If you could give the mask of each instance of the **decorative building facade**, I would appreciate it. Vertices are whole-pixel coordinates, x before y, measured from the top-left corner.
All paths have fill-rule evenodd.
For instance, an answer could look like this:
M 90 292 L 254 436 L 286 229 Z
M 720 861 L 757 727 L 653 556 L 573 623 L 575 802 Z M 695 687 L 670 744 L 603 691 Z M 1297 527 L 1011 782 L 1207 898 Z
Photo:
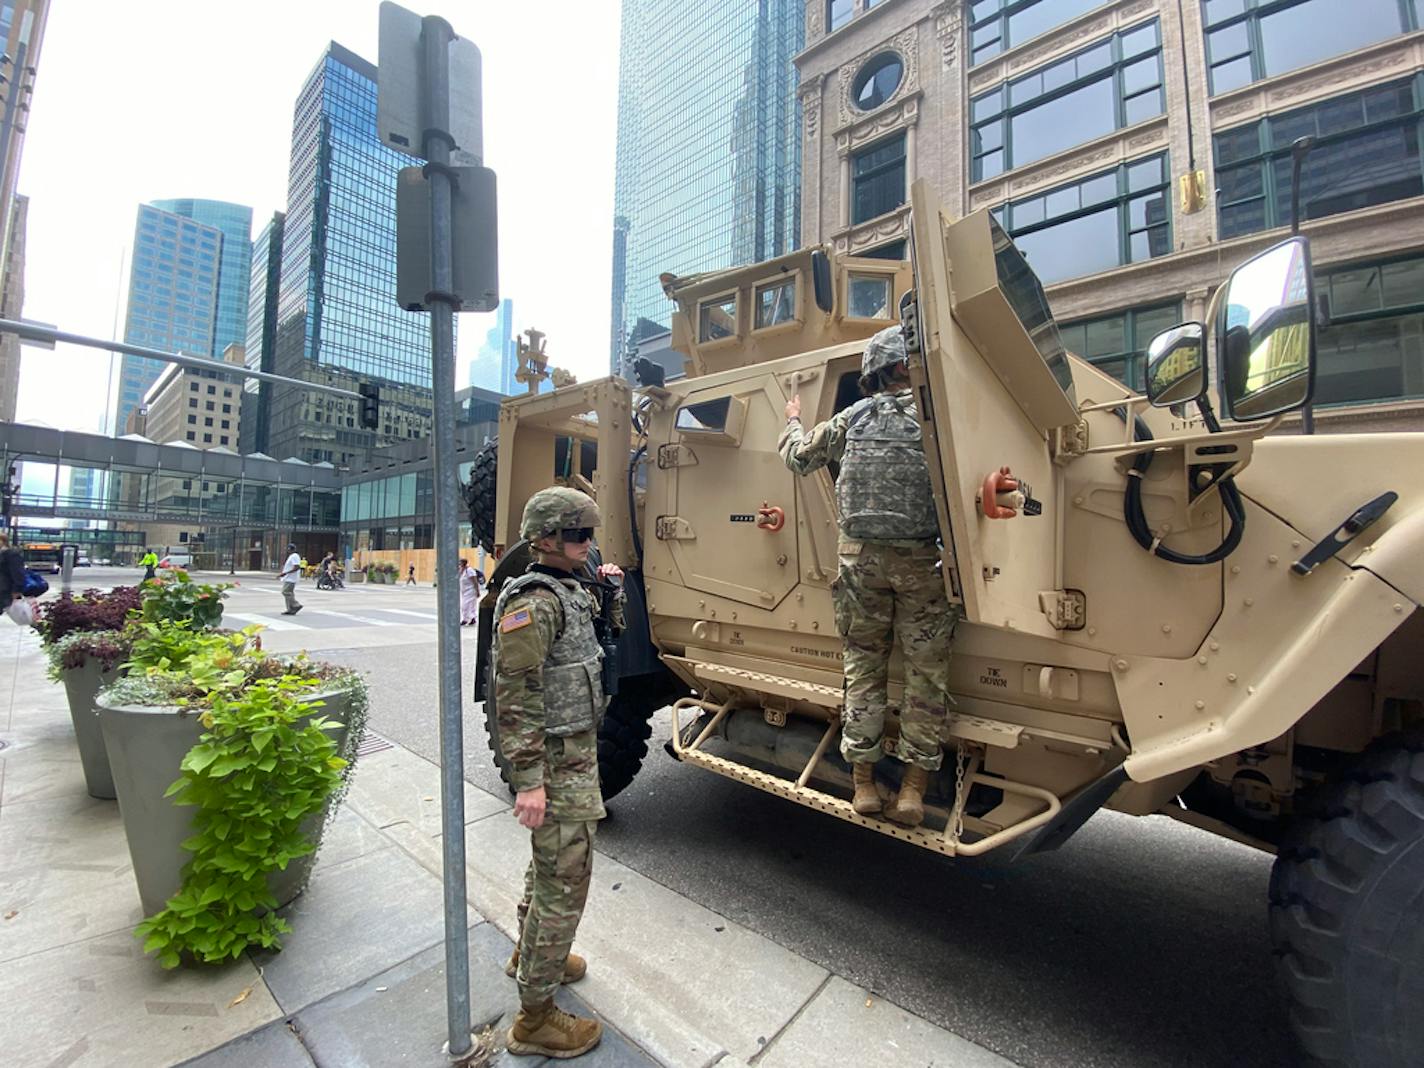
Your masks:
M 802 0 L 760 0 L 759 4 L 718 0 L 625 0 L 622 11 L 611 313 L 610 365 L 618 373 L 634 326 L 643 318 L 666 329 L 671 307 L 658 281 L 660 273 L 692 274 L 772 258 L 800 244 L 800 144 L 793 58 L 803 44 Z
M 400 310 L 395 299 L 395 205 L 397 172 L 411 159 L 382 145 L 376 135 L 376 66 L 332 41 L 302 88 L 295 108 L 286 217 L 281 229 L 275 336 L 271 345 L 273 372 L 355 390 L 363 382 L 379 386 L 381 425 L 375 432 L 358 426 L 356 403 L 292 386 L 273 386 L 266 416 L 266 452 L 276 457 L 345 465 L 365 457 L 373 448 L 428 436 L 431 420 L 431 366 L 428 315 Z M 253 268 L 266 272 L 270 282 L 269 260 Z M 255 359 L 266 365 L 266 343 Z
M 1328 296 L 1333 322 L 1319 333 L 1316 417 L 1320 430 L 1424 428 L 1424 52 L 1421 0 L 977 0 L 805 0 L 806 47 L 797 57 L 803 125 L 802 239 L 859 254 L 907 257 L 909 183 L 925 177 L 951 214 L 992 209 L 1043 280 L 1068 346 L 1140 390 L 1145 346 L 1155 332 L 1184 319 L 1202 319 L 1210 294 L 1236 264 L 1290 232 L 1291 143 L 1305 135 L 1315 139 L 1302 171 L 1301 227 L 1311 238 L 1318 291 Z

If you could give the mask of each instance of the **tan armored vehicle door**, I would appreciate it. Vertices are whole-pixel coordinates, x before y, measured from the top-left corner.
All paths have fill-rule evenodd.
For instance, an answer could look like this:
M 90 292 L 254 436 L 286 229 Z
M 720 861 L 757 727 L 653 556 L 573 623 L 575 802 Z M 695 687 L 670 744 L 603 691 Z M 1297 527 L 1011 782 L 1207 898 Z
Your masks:
M 654 535 L 668 546 L 682 583 L 689 588 L 769 610 L 781 602 L 799 580 L 795 478 L 774 450 L 779 432 L 784 425 L 784 396 L 771 375 L 761 374 L 691 392 L 675 412 L 669 440 L 659 447 L 656 463 L 671 476 L 673 513 L 654 517 Z
M 1037 279 L 986 210 L 957 220 L 945 216 L 928 184 L 921 179 L 912 186 L 912 237 L 923 368 L 915 368 L 920 412 L 947 549 L 953 551 L 945 582 L 956 578 L 966 620 L 984 626 L 1049 636 L 1057 634 L 1044 611 L 1056 601 L 1061 579 L 1058 549 L 1061 485 L 1047 445 L 1050 429 L 1078 422 L 1070 369 Z M 989 477 L 1005 467 L 1030 488 L 1043 514 L 987 519 L 979 504 Z

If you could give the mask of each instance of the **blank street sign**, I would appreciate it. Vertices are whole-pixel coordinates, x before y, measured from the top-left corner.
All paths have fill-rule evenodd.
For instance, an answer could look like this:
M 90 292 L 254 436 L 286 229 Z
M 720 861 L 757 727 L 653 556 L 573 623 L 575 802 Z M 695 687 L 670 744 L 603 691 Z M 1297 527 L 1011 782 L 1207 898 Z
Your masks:
M 424 160 L 422 134 L 427 129 L 444 127 L 455 141 L 450 160 L 452 165 L 481 165 L 482 159 L 481 55 L 473 42 L 459 37 L 449 44 L 449 76 L 450 114 L 447 123 L 444 117 L 424 115 L 424 51 L 421 38 L 423 19 L 415 13 L 387 0 L 379 7 L 379 27 L 377 125 L 380 139 L 387 147 Z

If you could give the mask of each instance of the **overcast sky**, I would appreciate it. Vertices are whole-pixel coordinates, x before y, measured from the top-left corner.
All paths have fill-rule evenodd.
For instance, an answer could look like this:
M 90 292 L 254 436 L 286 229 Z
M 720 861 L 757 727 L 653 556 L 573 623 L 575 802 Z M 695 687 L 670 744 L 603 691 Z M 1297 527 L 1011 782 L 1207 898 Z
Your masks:
M 24 315 L 77 333 L 121 338 L 127 257 L 140 202 L 190 196 L 251 205 L 256 233 L 275 210 L 285 210 L 292 116 L 297 93 L 330 39 L 373 62 L 378 60 L 378 0 L 145 0 L 141 5 L 99 0 L 59 0 L 51 5 L 19 178 L 19 191 L 30 197 Z M 498 174 L 500 294 L 513 299 L 517 332 L 533 325 L 547 334 L 551 362 L 587 379 L 607 372 L 619 10 L 617 0 L 477 3 L 427 0 L 411 9 L 445 16 L 483 55 L 485 164 Z M 67 429 L 98 430 L 106 407 L 110 356 L 96 350 L 62 346 L 58 350 L 24 349 L 17 419 Z M 482 342 L 494 316 L 459 315 L 458 387 L 466 384 L 466 364 Z

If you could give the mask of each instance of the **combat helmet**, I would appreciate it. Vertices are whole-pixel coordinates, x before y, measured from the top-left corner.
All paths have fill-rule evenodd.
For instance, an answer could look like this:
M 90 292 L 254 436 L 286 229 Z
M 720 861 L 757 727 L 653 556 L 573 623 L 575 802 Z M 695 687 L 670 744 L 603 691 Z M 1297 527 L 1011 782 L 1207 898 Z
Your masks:
M 538 491 L 528 500 L 523 513 L 520 528 L 521 537 L 532 540 L 557 533 L 562 530 L 595 527 L 601 525 L 601 516 L 596 502 L 587 494 L 571 488 L 555 486 Z
M 873 375 L 907 359 L 906 348 L 900 325 L 895 325 L 877 332 L 868 342 L 862 357 L 861 376 L 866 377 Z

